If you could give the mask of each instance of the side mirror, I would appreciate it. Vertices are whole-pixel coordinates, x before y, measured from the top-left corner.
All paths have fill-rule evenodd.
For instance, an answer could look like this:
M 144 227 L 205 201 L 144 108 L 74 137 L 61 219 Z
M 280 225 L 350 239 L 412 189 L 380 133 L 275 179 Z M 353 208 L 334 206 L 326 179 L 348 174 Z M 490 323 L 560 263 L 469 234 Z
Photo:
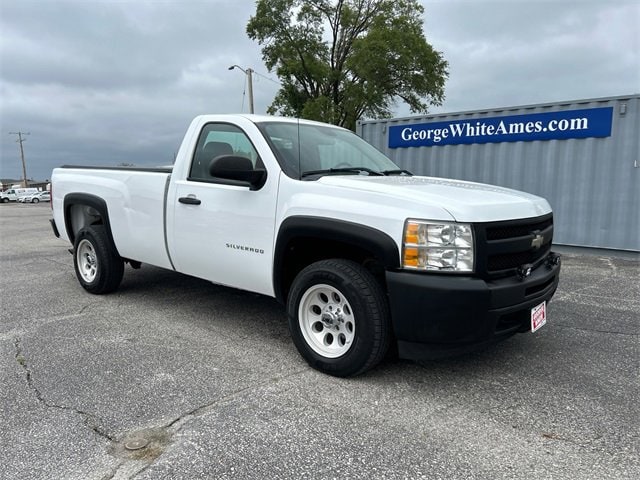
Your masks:
M 249 186 L 251 190 L 255 190 L 261 187 L 266 180 L 266 171 L 263 169 L 254 169 L 251 160 L 245 157 L 233 155 L 222 155 L 213 159 L 210 164 L 209 171 L 211 176 L 223 179 L 245 183 Z

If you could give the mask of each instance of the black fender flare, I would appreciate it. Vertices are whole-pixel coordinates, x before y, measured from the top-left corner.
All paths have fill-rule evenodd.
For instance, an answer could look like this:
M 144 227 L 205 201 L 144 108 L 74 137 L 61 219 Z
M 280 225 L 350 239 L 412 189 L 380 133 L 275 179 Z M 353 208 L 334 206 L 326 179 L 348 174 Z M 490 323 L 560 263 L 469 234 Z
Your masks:
M 283 266 L 287 252 L 287 247 L 293 239 L 301 237 L 308 237 L 324 239 L 348 244 L 369 251 L 381 262 L 385 269 L 396 269 L 400 267 L 400 259 L 398 245 L 388 234 L 368 226 L 351 222 L 323 217 L 303 216 L 293 216 L 284 220 L 280 226 L 277 236 L 274 254 L 273 273 L 273 281 L 275 296 L 278 301 L 282 302 L 286 300 L 283 285 Z
M 115 243 L 112 234 L 109 218 L 108 208 L 105 200 L 95 195 L 84 193 L 70 193 L 65 196 L 63 202 L 63 207 L 65 227 L 68 237 L 73 245 L 75 241 L 75 236 L 73 230 L 72 221 L 70 211 L 72 206 L 77 205 L 82 205 L 90 207 L 96 210 L 100 215 L 107 232 L 108 238 L 111 244 L 115 249 Z

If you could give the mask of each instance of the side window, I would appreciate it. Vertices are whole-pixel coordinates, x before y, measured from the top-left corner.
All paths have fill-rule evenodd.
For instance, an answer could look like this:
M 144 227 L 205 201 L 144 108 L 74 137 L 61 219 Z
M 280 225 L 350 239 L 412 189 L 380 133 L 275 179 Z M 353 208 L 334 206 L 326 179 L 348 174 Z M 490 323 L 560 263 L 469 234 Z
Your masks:
M 219 123 L 213 123 L 205 125 L 198 140 L 189 175 L 190 180 L 212 181 L 216 179 L 210 175 L 209 170 L 212 161 L 216 158 L 223 155 L 232 155 L 247 158 L 251 161 L 253 168 L 263 168 L 262 162 L 259 158 L 257 153 L 250 140 L 242 130 L 234 125 Z

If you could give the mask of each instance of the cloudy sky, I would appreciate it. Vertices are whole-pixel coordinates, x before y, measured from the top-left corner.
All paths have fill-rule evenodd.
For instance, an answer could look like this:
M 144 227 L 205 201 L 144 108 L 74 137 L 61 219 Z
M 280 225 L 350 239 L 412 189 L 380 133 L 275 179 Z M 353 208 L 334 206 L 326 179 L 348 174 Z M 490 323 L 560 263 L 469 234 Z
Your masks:
M 0 3 L 0 178 L 21 178 L 22 172 L 17 137 L 8 132 L 31 132 L 24 144 L 28 178 L 49 180 L 52 168 L 64 164 L 114 165 L 125 162 L 145 166 L 170 164 L 191 118 L 198 114 L 248 112 L 248 101 L 243 95 L 246 77 L 240 70 L 227 70 L 233 63 L 257 71 L 254 83 L 256 113 L 264 113 L 278 87 L 275 76 L 264 68 L 259 45 L 248 39 L 244 28 L 255 7 L 254 0 L 76 0 L 5 0 Z M 449 112 L 640 93 L 640 0 L 424 0 L 426 38 L 451 64 L 445 103 L 431 112 Z M 395 115 L 404 117 L 410 112 L 399 103 Z

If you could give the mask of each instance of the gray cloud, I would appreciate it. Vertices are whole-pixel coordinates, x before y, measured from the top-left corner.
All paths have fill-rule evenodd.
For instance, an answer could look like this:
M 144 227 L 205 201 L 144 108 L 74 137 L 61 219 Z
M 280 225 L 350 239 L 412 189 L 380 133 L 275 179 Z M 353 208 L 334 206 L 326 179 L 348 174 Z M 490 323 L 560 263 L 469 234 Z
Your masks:
M 170 163 L 191 118 L 198 114 L 248 111 L 243 73 L 226 69 L 231 64 L 250 66 L 263 75 L 272 78 L 261 61 L 260 47 L 246 37 L 245 26 L 256 5 L 251 0 L 182 1 L 37 1 L 2 2 L 0 18 L 0 95 L 1 107 L 0 178 L 22 176 L 17 144 L 8 131 L 31 131 L 25 146 L 28 177 L 47 180 L 53 167 L 63 164 L 115 164 L 160 165 Z M 445 112 L 634 93 L 640 91 L 640 50 L 637 27 L 640 22 L 640 4 L 636 1 L 425 1 L 427 38 L 451 64 L 445 104 L 432 110 Z M 257 75 L 254 85 L 256 111 L 265 112 L 279 86 L 272 81 Z M 397 115 L 408 115 L 407 108 L 398 104 Z
M 429 39 L 450 63 L 450 77 L 447 87 L 447 100 L 444 106 L 433 110 L 447 112 L 637 93 L 640 89 L 640 43 L 638 29 L 640 22 L 640 4 L 636 1 L 613 0 L 607 1 L 513 1 L 489 1 L 425 2 L 427 11 L 426 31 Z

